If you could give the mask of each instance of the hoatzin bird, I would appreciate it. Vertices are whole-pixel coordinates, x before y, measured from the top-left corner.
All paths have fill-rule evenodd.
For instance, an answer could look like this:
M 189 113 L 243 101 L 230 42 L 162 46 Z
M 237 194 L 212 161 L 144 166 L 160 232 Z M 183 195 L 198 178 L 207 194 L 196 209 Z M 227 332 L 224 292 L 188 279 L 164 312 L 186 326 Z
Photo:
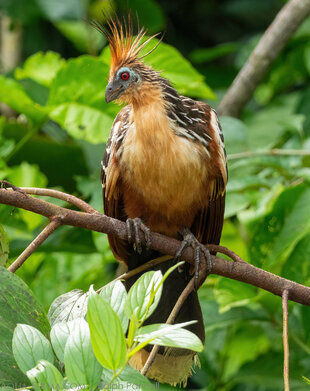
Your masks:
M 136 237 L 136 248 L 128 242 L 109 235 L 109 243 L 116 258 L 126 263 L 130 270 L 160 254 L 148 249 L 141 250 L 137 233 L 142 229 L 148 238 L 149 229 L 178 239 L 183 238 L 185 245 L 193 246 L 198 257 L 204 254 L 210 261 L 210 255 L 200 243 L 219 244 L 222 229 L 227 177 L 226 158 L 222 131 L 215 111 L 208 104 L 180 95 L 169 81 L 161 76 L 160 72 L 143 63 L 140 52 L 154 36 L 144 40 L 145 30 L 141 29 L 134 39 L 132 35 L 131 21 L 122 25 L 117 19 L 108 21 L 108 28 L 99 27 L 107 37 L 111 51 L 111 62 L 109 82 L 105 94 L 106 102 L 116 101 L 127 104 L 115 118 L 102 162 L 102 179 L 104 211 L 107 215 L 127 222 L 129 238 Z M 196 359 L 195 352 L 185 349 L 161 348 L 147 374 L 148 377 L 172 384 L 185 384 Z M 179 296 L 191 278 L 192 270 L 186 266 L 173 272 L 165 282 L 162 297 L 156 310 L 146 322 L 150 324 L 157 323 L 165 323 Z M 199 321 L 188 328 L 204 342 L 204 326 L 197 291 L 190 293 L 175 322 Z M 141 370 L 149 354 L 151 348 L 147 347 L 132 358 L 130 363 L 134 368 Z M 172 265 L 173 260 L 157 267 L 164 272 Z M 139 274 L 126 283 L 128 289 L 139 276 Z

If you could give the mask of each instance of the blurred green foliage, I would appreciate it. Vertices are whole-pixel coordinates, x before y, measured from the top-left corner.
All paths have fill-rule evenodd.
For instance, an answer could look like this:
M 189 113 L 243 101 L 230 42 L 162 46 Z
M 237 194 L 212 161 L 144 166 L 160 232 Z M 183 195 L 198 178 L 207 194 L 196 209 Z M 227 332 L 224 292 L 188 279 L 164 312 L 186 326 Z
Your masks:
M 6 179 L 18 186 L 50 187 L 64 190 L 83 198 L 102 212 L 100 164 L 111 125 L 119 107 L 103 102 L 108 77 L 109 53 L 105 39 L 82 20 L 93 18 L 103 21 L 102 8 L 125 15 L 130 7 L 150 33 L 166 30 L 164 42 L 145 60 L 170 79 L 181 93 L 207 101 L 215 108 L 264 31 L 284 2 L 280 0 L 198 0 L 194 1 L 136 0 L 125 2 L 118 0 L 56 0 L 1 0 L 0 10 L 23 24 L 23 61 L 17 68 L 0 76 L 0 100 L 16 111 L 16 117 L 0 118 L 0 179 Z M 228 156 L 229 180 L 227 190 L 226 219 L 221 243 L 236 252 L 248 262 L 303 284 L 310 284 L 310 156 L 286 155 L 277 156 L 262 153 L 271 149 L 310 150 L 310 19 L 307 19 L 285 48 L 257 89 L 253 98 L 240 119 L 221 117 Z M 282 389 L 282 318 L 280 298 L 239 282 L 211 276 L 199 292 L 206 326 L 205 351 L 200 355 L 201 367 L 190 381 L 187 388 L 214 391 L 274 391 Z M 55 297 L 74 288 L 87 290 L 93 282 L 97 288 L 111 279 L 117 267 L 104 235 L 69 227 L 60 227 L 16 273 L 27 282 L 46 309 Z M 9 263 L 16 257 L 45 225 L 45 218 L 0 205 L 0 266 L 6 263 L 9 243 Z M 310 378 L 310 309 L 290 302 L 289 324 L 292 390 L 309 390 L 303 376 Z M 249 152 L 249 156 L 236 159 L 233 154 Z M 171 389 L 161 384 L 160 390 Z

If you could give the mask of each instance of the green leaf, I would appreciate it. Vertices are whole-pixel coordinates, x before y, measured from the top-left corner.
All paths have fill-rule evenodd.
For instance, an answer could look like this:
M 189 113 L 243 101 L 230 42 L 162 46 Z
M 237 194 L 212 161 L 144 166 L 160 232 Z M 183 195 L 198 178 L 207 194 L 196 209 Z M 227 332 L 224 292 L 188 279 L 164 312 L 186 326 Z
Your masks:
M 71 321 L 64 323 L 57 323 L 52 327 L 50 335 L 52 345 L 55 352 L 58 358 L 61 362 L 64 362 L 64 353 L 66 344 L 69 337 L 72 332 L 79 323 L 79 318 L 78 318 Z
M 225 365 L 225 376 L 228 377 L 235 374 L 237 371 L 244 363 L 252 361 L 260 355 L 268 351 L 268 349 L 270 346 L 270 342 L 262 328 L 254 325 L 244 325 L 237 330 L 233 338 L 231 338 L 225 347 L 226 354 L 227 358 L 227 365 Z
M 6 266 L 7 260 L 8 262 L 9 250 L 9 242 L 6 234 L 1 224 L 0 225 L 0 266 Z
M 74 384 L 92 386 L 90 387 L 96 388 L 101 378 L 102 368 L 95 356 L 91 344 L 89 327 L 86 321 L 82 319 L 76 319 L 74 327 L 70 334 L 65 347 L 64 356 L 64 362 L 66 370 L 66 374 L 69 381 Z
M 12 79 L 7 78 L 3 76 L 0 76 L 0 102 L 5 103 L 16 111 L 25 114 L 29 119 L 35 123 L 41 123 L 45 120 L 46 116 L 44 109 L 39 105 L 34 102 L 26 93 L 19 83 Z
M 30 78 L 38 83 L 48 87 L 49 86 L 59 70 L 65 63 L 65 60 L 61 58 L 60 54 L 51 51 L 45 52 L 47 53 L 38 52 L 31 56 L 27 58 L 22 68 L 17 68 L 15 71 L 15 78 L 20 79 Z
M 28 287 L 18 276 L 0 267 L 0 364 L 0 384 L 6 385 L 19 383 L 20 385 L 27 384 L 27 378 L 18 368 L 12 352 L 12 343 L 13 331 L 18 323 L 27 323 L 39 329 L 43 334 L 47 335 L 49 331 L 49 323 L 42 307 L 37 301 Z
M 147 64 L 151 66 L 156 70 L 161 72 L 162 76 L 168 79 L 174 86 L 180 94 L 188 95 L 194 97 L 205 99 L 214 99 L 215 95 L 205 81 L 203 76 L 192 66 L 188 60 L 184 58 L 178 50 L 172 46 L 161 42 L 154 52 L 150 53 L 144 60 Z M 154 38 L 141 52 L 142 55 L 145 54 L 158 44 L 158 39 Z M 103 51 L 101 55 L 106 64 L 110 64 L 110 52 L 107 46 Z
M 148 378 L 142 375 L 137 371 L 128 365 L 125 366 L 125 367 L 115 380 L 110 384 L 111 380 L 113 377 L 113 371 L 109 369 L 103 368 L 102 377 L 101 376 L 102 384 L 102 389 L 107 389 L 109 386 L 113 389 L 111 386 L 116 385 L 115 389 L 119 388 L 120 389 L 122 385 L 124 389 L 139 389 L 144 391 L 149 391 L 151 387 L 154 387 L 152 383 L 148 379 Z
M 23 324 L 18 324 L 14 331 L 13 335 L 12 346 L 12 350 L 16 361 L 21 371 L 25 373 L 36 365 L 38 361 L 43 359 L 48 361 L 52 363 L 54 362 L 54 356 L 51 345 L 47 338 L 38 330 L 31 326 Z
M 173 325 L 163 324 L 156 324 L 145 326 L 139 329 L 136 339 L 139 343 L 157 345 L 189 349 L 199 352 L 203 350 L 203 345 L 200 339 L 193 333 L 187 330 L 182 328 L 187 326 L 196 322 L 197 321 L 191 321 Z
M 28 371 L 27 372 L 27 376 L 31 382 L 33 386 L 37 391 L 41 390 L 50 391 L 62 389 L 64 380 L 61 374 L 55 366 L 49 362 L 45 360 L 40 360 L 35 367 Z
M 95 143 L 106 142 L 109 136 L 113 121 L 113 117 L 110 115 L 96 108 L 93 108 L 87 105 L 79 103 L 65 103 L 57 106 L 49 107 L 49 117 L 58 123 L 74 138 L 79 139 L 83 139 L 91 143 Z
M 121 322 L 124 333 L 126 333 L 128 326 L 128 319 L 125 313 L 124 309 L 127 296 L 127 291 L 123 284 L 119 281 L 114 281 L 104 286 L 101 291 L 100 294 L 111 306 L 118 316 Z
M 126 361 L 126 342 L 121 323 L 119 318 L 108 302 L 98 295 L 92 290 L 90 290 L 90 296 L 88 302 L 87 319 L 89 324 L 91 339 L 91 341 L 95 355 L 100 364 L 105 367 L 114 370 L 123 366 Z
M 77 58 L 68 60 L 66 64 L 61 68 L 52 82 L 49 95 L 48 104 L 53 106 L 71 102 L 77 102 L 84 105 L 94 107 L 98 107 L 99 103 L 102 104 L 101 108 L 105 107 L 104 100 L 105 88 L 107 84 L 109 69 L 107 65 L 100 59 L 85 55 L 84 55 Z
M 55 23 L 56 28 L 68 39 L 72 42 L 76 49 L 83 53 L 91 53 L 96 52 L 103 47 L 106 41 L 104 35 L 95 29 L 84 21 L 78 20 L 62 20 Z
M 48 312 L 48 316 L 51 326 L 57 323 L 66 322 L 78 318 L 82 318 L 86 315 L 87 307 L 88 293 L 85 293 L 81 290 L 75 289 L 56 298 L 51 305 Z
M 144 320 L 152 314 L 156 308 L 159 302 L 161 295 L 163 289 L 161 283 L 163 277 L 161 271 L 151 271 L 143 274 L 134 284 L 130 289 L 127 296 L 125 306 L 125 313 L 129 319 L 133 316 L 135 316 L 139 322 L 140 321 Z
M 271 210 L 269 209 L 267 214 L 260 219 L 255 220 L 248 225 L 251 232 L 251 241 L 249 247 L 250 254 L 252 262 L 258 265 L 263 264 L 264 268 L 272 268 L 272 271 L 279 273 L 284 263 L 292 253 L 295 247 L 304 237 L 310 233 L 310 205 L 309 201 L 310 193 L 310 187 L 305 184 L 289 187 L 282 191 L 272 206 Z
M 251 300 L 255 299 L 257 295 L 257 289 L 251 285 L 241 282 L 224 278 L 220 278 L 217 283 L 214 293 L 215 297 L 217 301 L 220 305 L 220 312 L 224 312 L 229 310 L 234 307 L 243 306 L 251 302 Z

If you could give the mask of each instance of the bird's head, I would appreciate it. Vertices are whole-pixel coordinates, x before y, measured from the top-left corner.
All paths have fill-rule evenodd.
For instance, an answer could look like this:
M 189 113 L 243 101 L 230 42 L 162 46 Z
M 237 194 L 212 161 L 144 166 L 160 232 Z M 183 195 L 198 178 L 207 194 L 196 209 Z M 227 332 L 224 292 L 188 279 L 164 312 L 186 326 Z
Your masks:
M 158 83 L 160 79 L 159 72 L 155 71 L 140 60 L 153 51 L 158 45 L 160 41 L 148 52 L 144 55 L 140 55 L 141 50 L 158 34 L 152 36 L 145 39 L 146 32 L 144 28 L 140 30 L 134 39 L 131 19 L 129 17 L 127 22 L 121 23 L 118 18 L 114 20 L 110 18 L 107 23 L 107 27 L 94 23 L 92 24 L 99 30 L 104 33 L 108 40 L 111 52 L 111 61 L 109 81 L 105 93 L 106 103 L 117 100 L 121 103 L 135 103 L 148 100 L 145 98 L 152 95 L 150 90 L 159 89 Z

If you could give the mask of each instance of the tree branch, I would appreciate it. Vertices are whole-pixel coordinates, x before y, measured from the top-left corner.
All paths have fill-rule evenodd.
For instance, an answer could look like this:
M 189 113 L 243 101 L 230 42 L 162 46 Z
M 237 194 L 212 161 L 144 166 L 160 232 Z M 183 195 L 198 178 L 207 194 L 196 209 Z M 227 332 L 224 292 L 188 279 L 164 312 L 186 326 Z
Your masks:
M 238 74 L 219 105 L 218 110 L 219 115 L 226 115 L 236 117 L 240 115 L 243 109 L 251 98 L 257 86 L 267 71 L 271 64 L 277 57 L 287 42 L 310 13 L 310 0 L 290 0 L 281 10 L 264 34 L 256 47 L 243 67 Z
M 0 203 L 17 207 L 42 215 L 50 219 L 57 218 L 64 225 L 70 225 L 117 236 L 121 239 L 127 240 L 127 231 L 125 222 L 114 219 L 99 213 L 90 213 L 75 211 L 58 206 L 34 197 L 29 196 L 23 192 L 9 189 L 0 189 Z M 289 295 L 288 299 L 303 304 L 310 306 L 310 288 L 267 272 L 243 261 L 232 262 L 218 257 L 212 256 L 213 266 L 212 273 L 247 283 L 266 290 L 281 297 L 285 289 L 289 290 Z M 177 240 L 157 233 L 151 233 L 152 248 L 164 254 L 174 256 L 179 248 L 181 243 Z M 231 251 L 221 246 L 211 245 L 206 246 L 209 250 L 229 254 L 237 260 L 241 258 Z M 183 251 L 182 259 L 194 264 L 192 248 L 188 248 Z M 145 245 L 145 238 L 141 233 L 141 242 Z

